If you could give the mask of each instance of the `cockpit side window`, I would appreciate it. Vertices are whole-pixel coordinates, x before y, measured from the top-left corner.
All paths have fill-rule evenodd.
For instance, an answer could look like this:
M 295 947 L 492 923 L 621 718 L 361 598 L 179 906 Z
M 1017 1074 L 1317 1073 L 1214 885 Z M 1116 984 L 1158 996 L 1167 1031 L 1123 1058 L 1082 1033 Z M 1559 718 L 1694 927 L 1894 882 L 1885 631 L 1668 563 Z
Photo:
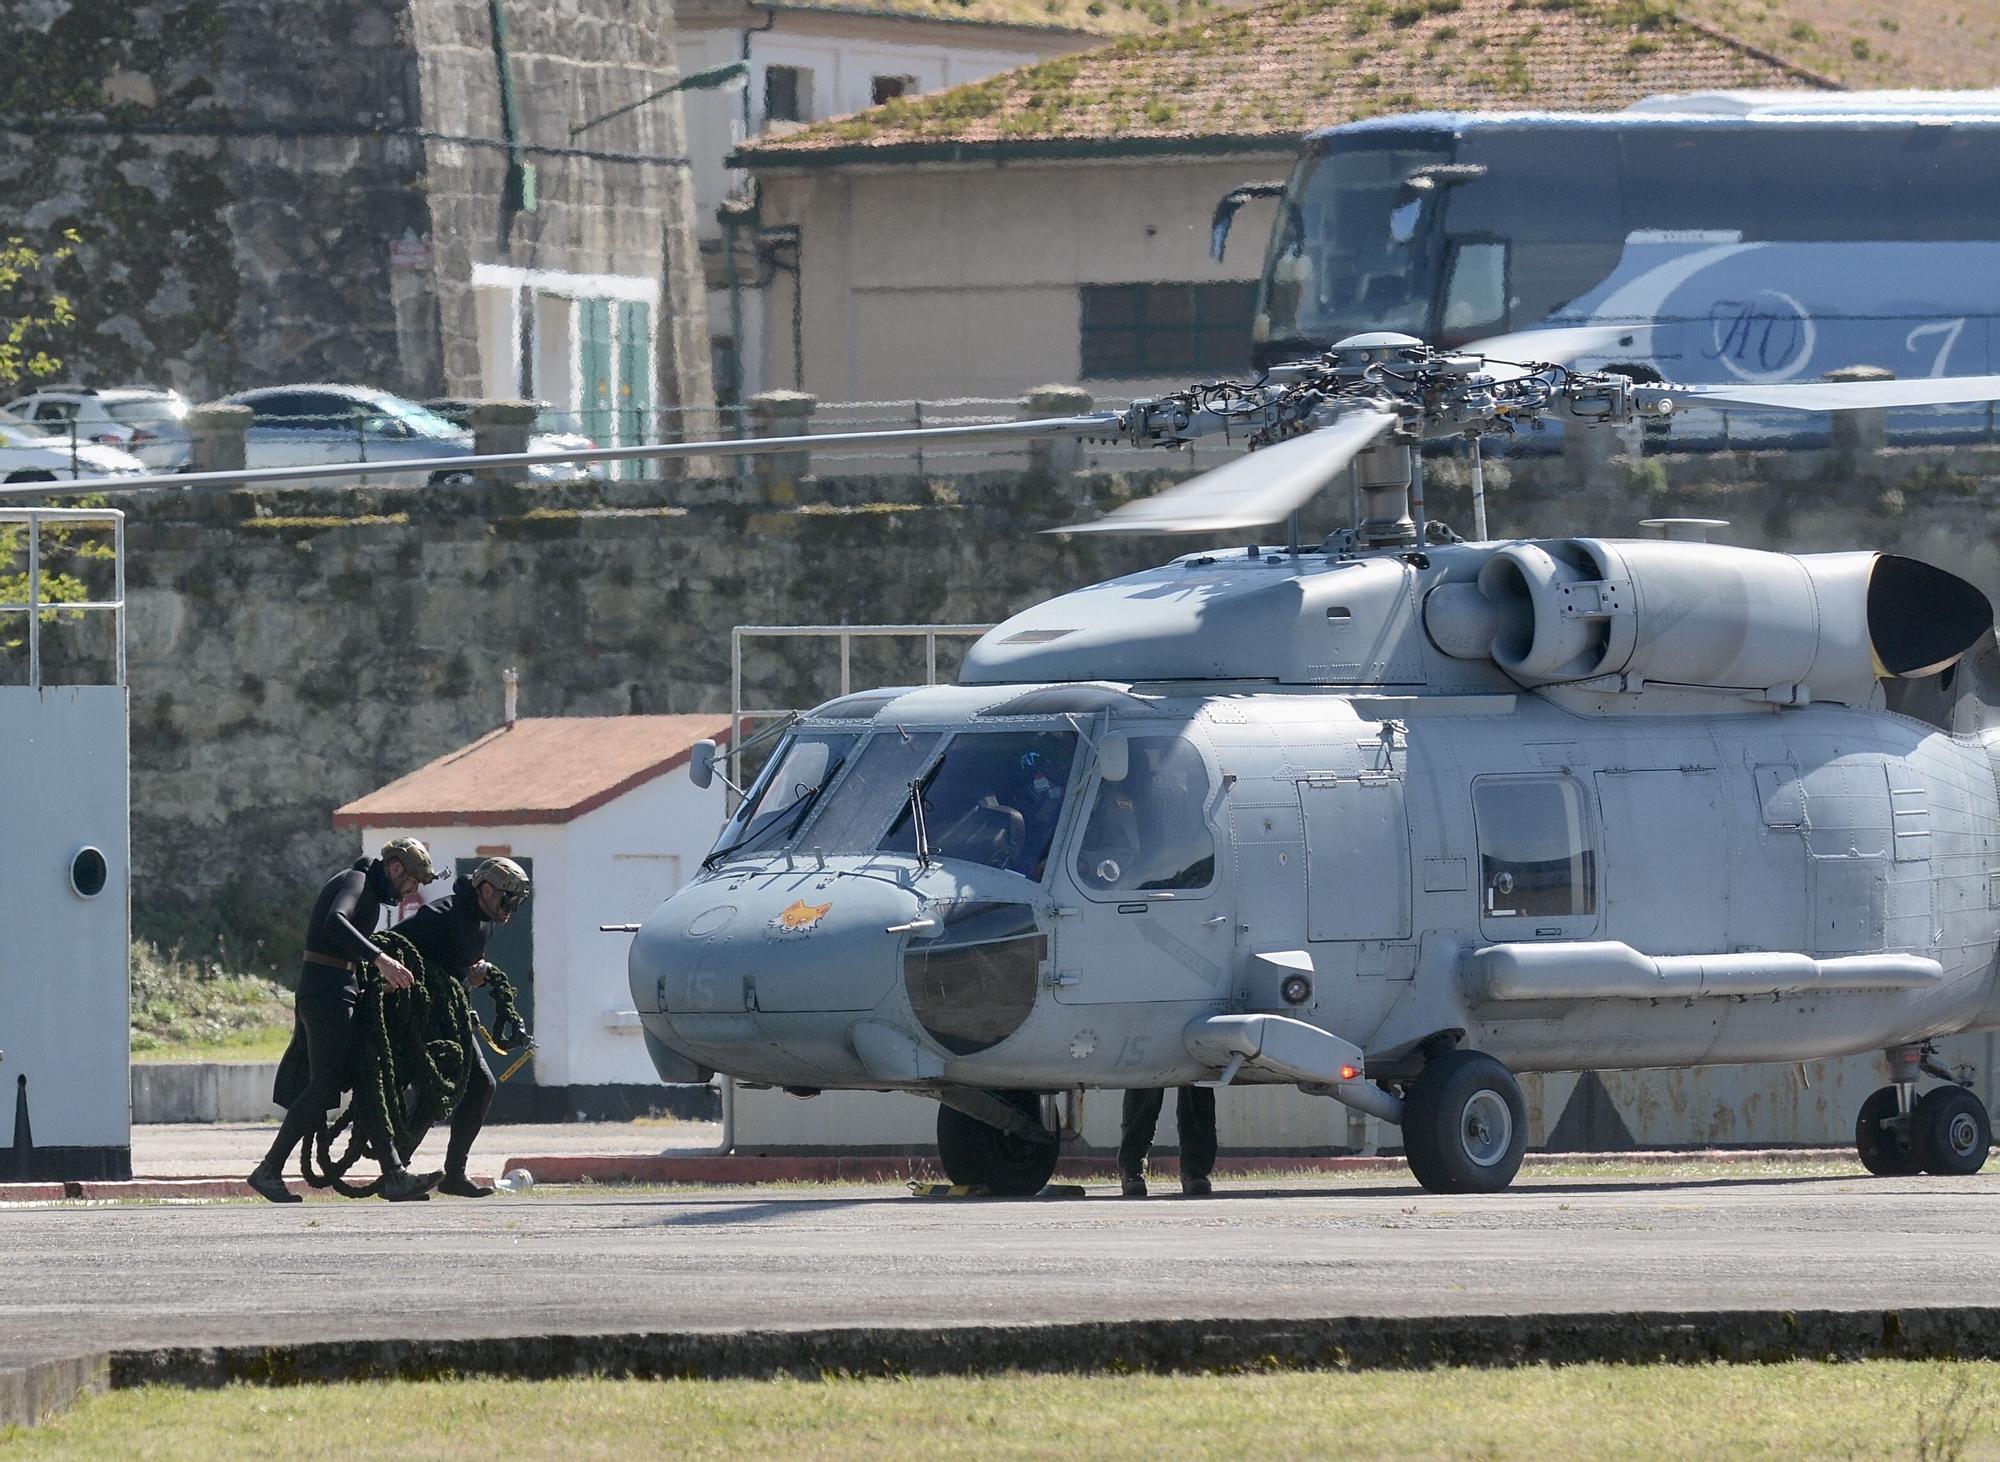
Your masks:
M 723 831 L 710 858 L 729 851 L 766 851 L 784 846 L 804 822 L 818 796 L 835 779 L 860 738 L 857 733 L 813 731 L 794 734 L 773 757 L 771 766 Z
M 1177 735 L 1135 736 L 1130 741 L 1129 772 L 1122 782 L 1101 782 L 1076 856 L 1076 878 L 1086 893 L 1107 895 L 1144 891 L 1188 891 L 1204 889 L 1213 882 L 1216 862 L 1214 836 L 1205 813 L 1212 789 L 1207 766 L 1195 744 Z
M 1062 814 L 1075 757 L 1076 735 L 1067 731 L 962 732 L 953 739 L 921 787 L 929 852 L 940 859 L 954 859 L 1005 869 L 1038 881 L 1042 878 Z M 883 852 L 916 853 L 916 828 L 907 802 L 879 846 Z

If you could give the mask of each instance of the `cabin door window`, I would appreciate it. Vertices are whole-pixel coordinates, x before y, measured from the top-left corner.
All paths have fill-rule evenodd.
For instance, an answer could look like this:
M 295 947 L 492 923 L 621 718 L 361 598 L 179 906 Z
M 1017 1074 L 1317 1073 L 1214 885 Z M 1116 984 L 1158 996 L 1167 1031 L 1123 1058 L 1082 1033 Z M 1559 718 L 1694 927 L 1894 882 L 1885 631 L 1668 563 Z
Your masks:
M 1583 785 L 1566 776 L 1494 776 L 1475 779 L 1472 790 L 1480 863 L 1479 895 L 1482 930 L 1490 937 L 1507 940 L 1541 937 L 1580 937 L 1594 929 L 1597 915 L 1597 857 L 1595 828 Z

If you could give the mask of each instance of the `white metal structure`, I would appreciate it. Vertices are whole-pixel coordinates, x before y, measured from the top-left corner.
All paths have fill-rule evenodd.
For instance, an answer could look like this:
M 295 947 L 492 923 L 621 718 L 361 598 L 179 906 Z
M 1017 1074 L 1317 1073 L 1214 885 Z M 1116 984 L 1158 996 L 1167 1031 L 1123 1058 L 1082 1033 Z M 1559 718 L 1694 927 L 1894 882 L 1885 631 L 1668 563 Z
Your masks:
M 123 514 L 108 509 L 0 509 L 0 574 L 24 571 L 25 594 L 0 603 L 0 663 L 22 666 L 24 677 L 0 687 L 0 803 L 6 827 L 0 853 L 0 1037 L 0 1178 L 121 1178 L 130 1176 L 129 1035 L 130 866 Z M 69 535 L 109 530 L 112 550 L 109 596 L 50 608 L 46 558 Z M 89 655 L 52 657 L 52 637 L 91 634 Z M 109 647 L 95 631 L 109 617 Z

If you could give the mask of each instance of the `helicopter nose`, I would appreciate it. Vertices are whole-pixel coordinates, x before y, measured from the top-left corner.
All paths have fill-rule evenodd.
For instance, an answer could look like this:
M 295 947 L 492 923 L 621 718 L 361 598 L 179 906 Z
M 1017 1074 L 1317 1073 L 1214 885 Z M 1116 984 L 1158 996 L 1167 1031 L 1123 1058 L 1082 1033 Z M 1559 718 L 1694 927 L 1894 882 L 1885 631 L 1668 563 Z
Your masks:
M 877 879 L 853 877 L 798 879 L 786 877 L 735 884 L 714 880 L 681 890 L 644 923 L 633 943 L 629 967 L 636 1009 L 668 1016 L 756 1012 L 857 1012 L 875 1009 L 891 991 L 899 972 L 897 952 L 907 926 L 917 920 L 919 904 L 915 894 Z

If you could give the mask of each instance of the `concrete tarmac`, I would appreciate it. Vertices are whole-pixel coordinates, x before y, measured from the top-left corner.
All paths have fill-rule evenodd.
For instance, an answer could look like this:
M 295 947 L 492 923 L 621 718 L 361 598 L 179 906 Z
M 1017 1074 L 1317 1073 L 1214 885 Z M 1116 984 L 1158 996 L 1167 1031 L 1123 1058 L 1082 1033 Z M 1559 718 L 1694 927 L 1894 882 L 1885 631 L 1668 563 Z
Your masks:
M 1208 1200 L 1122 1200 L 1100 1183 L 1084 1199 L 922 1200 L 882 1187 L 535 1194 L 405 1205 L 325 1199 L 283 1208 L 254 1202 L 19 1207 L 0 1212 L 0 1366 L 83 1350 L 324 1340 L 1170 1318 L 1489 1315 L 1766 1308 L 1874 1309 L 2000 1303 L 2000 1173 L 1966 1179 L 1774 1178 L 1729 1170 L 1701 1178 L 1646 1181 L 1529 1178 L 1499 1196 L 1440 1198 L 1403 1179 L 1229 1180 Z

